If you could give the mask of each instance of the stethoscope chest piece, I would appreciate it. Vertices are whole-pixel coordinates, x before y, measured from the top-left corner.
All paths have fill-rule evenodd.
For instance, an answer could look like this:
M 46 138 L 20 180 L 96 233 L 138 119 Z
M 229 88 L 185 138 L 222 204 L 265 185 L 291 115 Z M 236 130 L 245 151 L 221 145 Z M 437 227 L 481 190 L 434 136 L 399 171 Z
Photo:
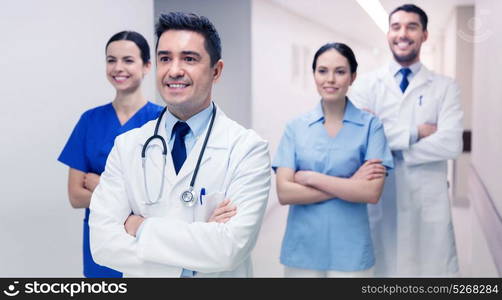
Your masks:
M 189 207 L 193 206 L 195 203 L 197 198 L 192 186 L 189 189 L 183 192 L 182 193 L 180 197 L 181 202 L 186 206 Z

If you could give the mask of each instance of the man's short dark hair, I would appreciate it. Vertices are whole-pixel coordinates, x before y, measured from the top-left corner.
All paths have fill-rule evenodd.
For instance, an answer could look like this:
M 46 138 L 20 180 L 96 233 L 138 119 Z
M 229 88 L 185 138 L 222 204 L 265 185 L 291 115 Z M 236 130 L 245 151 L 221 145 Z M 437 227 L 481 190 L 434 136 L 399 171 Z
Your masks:
M 427 31 L 428 18 L 426 13 L 422 9 L 417 6 L 413 4 L 406 4 L 401 6 L 400 6 L 393 10 L 389 15 L 389 24 L 391 18 L 393 14 L 399 11 L 404 11 L 410 13 L 414 13 L 419 15 L 421 24 L 423 28 L 423 31 Z
M 156 50 L 157 50 L 160 37 L 163 33 L 169 30 L 185 30 L 197 32 L 203 36 L 205 40 L 204 46 L 210 57 L 211 65 L 212 67 L 219 60 L 221 59 L 221 42 L 217 31 L 213 24 L 205 16 L 199 16 L 193 13 L 175 12 L 171 12 L 166 14 L 161 14 L 155 27 L 157 39 L 156 46 Z

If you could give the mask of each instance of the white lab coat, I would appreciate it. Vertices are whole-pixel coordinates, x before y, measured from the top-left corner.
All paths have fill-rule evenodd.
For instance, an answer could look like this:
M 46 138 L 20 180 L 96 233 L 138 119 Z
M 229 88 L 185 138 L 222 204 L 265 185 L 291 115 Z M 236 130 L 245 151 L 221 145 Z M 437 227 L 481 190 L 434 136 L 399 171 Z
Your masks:
M 141 150 L 146 140 L 153 134 L 156 120 L 147 123 L 142 127 L 117 136 L 98 186 L 92 196 L 90 208 L 90 238 L 92 255 L 97 263 L 123 272 L 125 276 L 142 277 L 147 276 L 164 277 L 180 277 L 183 268 L 197 271 L 197 277 L 247 277 L 252 275 L 251 251 L 255 245 L 266 207 L 270 185 L 270 160 L 267 142 L 260 138 L 254 131 L 246 129 L 230 119 L 218 108 L 213 128 L 200 167 L 195 184 L 197 194 L 204 187 L 207 193 L 201 206 L 199 201 L 192 207 L 185 207 L 180 200 L 180 194 L 188 188 L 206 133 L 199 137 L 176 177 L 170 153 L 168 149 L 163 198 L 156 204 L 147 206 L 141 162 Z M 147 152 L 147 179 L 152 200 L 159 194 L 162 169 L 162 149 L 158 140 L 151 142 Z M 216 205 L 225 198 L 230 198 L 237 207 L 237 214 L 226 224 L 207 222 Z M 124 223 L 131 212 L 147 218 L 138 239 L 126 233 Z M 163 119 L 158 133 L 167 140 Z
M 462 147 L 462 113 L 460 105 L 458 86 L 450 79 L 432 72 L 422 65 L 420 70 L 411 80 L 409 85 L 403 95 L 388 66 L 357 79 L 350 93 L 350 98 L 358 107 L 371 109 L 381 120 L 394 157 L 395 169 L 386 180 L 380 204 L 368 206 L 375 249 L 376 261 L 375 272 L 376 276 L 455 276 L 458 271 L 457 259 L 447 186 L 447 160 L 454 159 L 460 154 Z M 437 132 L 410 145 L 410 135 L 422 123 L 437 123 Z

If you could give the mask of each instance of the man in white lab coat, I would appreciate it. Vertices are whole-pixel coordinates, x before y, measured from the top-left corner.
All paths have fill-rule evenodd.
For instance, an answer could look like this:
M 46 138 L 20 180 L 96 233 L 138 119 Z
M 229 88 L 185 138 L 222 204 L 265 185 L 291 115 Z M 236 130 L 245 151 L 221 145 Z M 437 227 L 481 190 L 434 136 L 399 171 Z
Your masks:
M 251 251 L 254 247 L 266 207 L 270 185 L 270 161 L 267 142 L 263 140 L 252 130 L 247 130 L 227 117 L 211 100 L 212 85 L 220 78 L 223 67 L 220 41 L 217 31 L 207 18 L 187 13 L 168 13 L 160 16 L 156 29 L 158 39 L 156 48 L 157 87 L 168 107 L 159 118 L 117 137 L 98 186 L 91 199 L 90 237 L 92 254 L 96 262 L 123 272 L 125 276 L 210 277 L 246 277 L 252 275 Z M 130 79 L 126 60 L 123 67 L 116 75 L 122 82 Z
M 389 16 L 389 30 L 387 34 L 388 41 L 394 60 L 383 68 L 358 79 L 353 86 L 350 97 L 355 104 L 376 114 L 383 122 L 385 133 L 394 156 L 395 172 L 392 172 L 386 182 L 380 203 L 369 208 L 376 258 L 375 275 L 380 276 L 457 276 L 458 266 L 447 186 L 447 160 L 454 159 L 460 154 L 462 147 L 462 115 L 459 97 L 459 88 L 453 80 L 434 73 L 420 63 L 420 54 L 421 44 L 427 40 L 427 16 L 423 10 L 414 5 L 404 5 L 395 9 Z

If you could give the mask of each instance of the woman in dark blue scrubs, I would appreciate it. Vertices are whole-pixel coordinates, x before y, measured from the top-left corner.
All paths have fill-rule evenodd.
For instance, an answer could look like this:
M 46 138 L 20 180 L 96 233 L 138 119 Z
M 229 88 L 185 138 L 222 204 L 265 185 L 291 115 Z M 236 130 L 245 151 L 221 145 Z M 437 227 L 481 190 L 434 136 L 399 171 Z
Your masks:
M 122 277 L 121 273 L 112 269 L 94 263 L 90 250 L 88 221 L 89 217 L 89 206 L 92 194 L 99 181 L 100 175 L 104 171 L 106 160 L 113 146 L 115 137 L 129 130 L 140 127 L 146 123 L 157 118 L 163 108 L 146 100 L 141 91 L 141 84 L 144 77 L 151 69 L 150 50 L 147 41 L 141 34 L 131 31 L 123 31 L 112 36 L 106 45 L 106 76 L 116 90 L 115 99 L 110 103 L 89 110 L 82 114 L 63 150 L 58 159 L 61 162 L 69 166 L 68 192 L 71 205 L 75 208 L 85 208 L 85 214 L 83 232 L 83 253 L 84 277 L 99 277 L 103 278 Z

